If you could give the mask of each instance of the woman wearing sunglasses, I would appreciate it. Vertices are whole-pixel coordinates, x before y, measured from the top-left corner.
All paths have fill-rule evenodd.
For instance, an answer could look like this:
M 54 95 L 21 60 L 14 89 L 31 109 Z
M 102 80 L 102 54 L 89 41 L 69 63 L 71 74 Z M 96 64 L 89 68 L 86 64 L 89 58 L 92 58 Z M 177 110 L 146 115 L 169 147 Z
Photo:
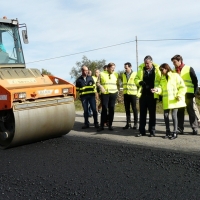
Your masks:
M 164 113 L 164 117 L 166 128 L 166 136 L 163 138 L 175 139 L 178 137 L 177 133 L 178 125 L 177 114 L 178 108 L 187 106 L 185 105 L 185 99 L 186 87 L 182 78 L 178 74 L 173 72 L 169 65 L 167 63 L 163 63 L 159 68 L 162 74 L 160 83 L 159 87 L 151 89 L 152 93 L 156 93 L 161 95 L 164 97 L 162 98 Z M 169 119 L 169 113 L 171 109 L 172 115 L 173 127 L 173 131 L 171 134 L 170 130 Z

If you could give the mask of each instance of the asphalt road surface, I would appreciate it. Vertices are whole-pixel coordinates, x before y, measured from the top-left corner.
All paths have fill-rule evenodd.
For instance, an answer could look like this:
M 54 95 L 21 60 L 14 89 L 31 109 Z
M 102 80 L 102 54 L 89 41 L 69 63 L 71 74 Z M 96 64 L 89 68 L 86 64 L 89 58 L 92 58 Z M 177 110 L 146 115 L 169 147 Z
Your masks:
M 77 112 L 76 122 L 72 131 L 68 134 L 62 137 L 48 140 L 0 151 L 1 164 L 0 165 L 0 199 L 43 199 L 130 199 L 200 199 L 200 135 L 190 135 L 191 130 L 189 126 L 188 118 L 186 118 L 185 125 L 185 135 L 180 135 L 177 139 L 173 140 L 163 139 L 165 128 L 162 115 L 158 115 L 157 124 L 157 133 L 155 138 L 146 137 L 135 137 L 136 131 L 130 129 L 125 131 L 121 129 L 125 124 L 125 118 L 124 114 L 116 113 L 114 123 L 114 131 L 105 130 L 99 133 L 92 125 L 92 118 L 90 119 L 91 125 L 90 129 L 82 130 L 81 128 L 83 120 L 82 112 Z

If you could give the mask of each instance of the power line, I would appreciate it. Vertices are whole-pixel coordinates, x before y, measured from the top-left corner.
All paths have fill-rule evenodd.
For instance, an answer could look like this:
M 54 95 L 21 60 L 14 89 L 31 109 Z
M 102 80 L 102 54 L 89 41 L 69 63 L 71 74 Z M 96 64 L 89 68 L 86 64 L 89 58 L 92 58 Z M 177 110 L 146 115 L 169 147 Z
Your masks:
M 107 46 L 93 49 L 80 52 L 64 55 L 63 56 L 53 57 L 45 59 L 29 62 L 27 62 L 27 64 L 32 63 L 41 62 L 49 60 L 57 59 L 59 58 L 71 56 L 80 54 L 90 52 L 99 50 L 113 47 L 122 45 L 130 43 L 136 42 L 136 40 L 132 41 L 130 41 L 117 44 Z M 148 40 L 138 40 L 137 38 L 137 41 L 145 42 L 158 41 L 176 41 L 174 40 L 178 41 L 179 40 L 179 41 L 183 40 L 181 41 L 185 40 L 183 41 L 190 40 L 200 40 L 200 38 L 195 38 L 191 39 L 162 39 Z
M 136 41 L 128 41 L 130 42 L 126 42 L 118 44 L 107 46 L 94 49 L 80 52 L 66 55 L 55 57 L 50 58 L 36 61 L 30 62 L 29 62 L 26 64 L 31 63 L 40 62 L 48 60 L 56 59 L 69 56 L 80 54 L 89 52 L 94 51 L 101 50 L 102 49 L 111 48 L 112 47 L 121 45 L 134 42 Z
M 193 39 L 163 39 L 149 40 L 136 40 L 139 41 L 171 41 L 169 40 L 173 41 L 176 40 L 182 41 L 180 40 L 200 40 L 200 38 L 195 38 Z

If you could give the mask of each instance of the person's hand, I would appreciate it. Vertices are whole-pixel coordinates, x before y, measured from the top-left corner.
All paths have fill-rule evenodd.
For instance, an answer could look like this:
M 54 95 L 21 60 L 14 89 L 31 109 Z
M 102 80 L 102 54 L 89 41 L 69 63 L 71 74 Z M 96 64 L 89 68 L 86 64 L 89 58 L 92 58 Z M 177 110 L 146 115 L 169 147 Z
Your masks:
M 183 99 L 179 96 L 178 96 L 175 98 L 179 101 L 181 101 Z
M 97 82 L 96 84 L 99 88 L 100 85 L 101 84 Z
M 146 84 L 144 81 L 140 81 L 139 84 L 139 85 L 144 87 Z
M 101 84 L 99 87 L 101 92 L 104 93 L 105 93 L 105 89 L 104 88 Z
M 158 89 L 154 88 L 152 88 L 151 91 L 153 93 L 158 92 Z

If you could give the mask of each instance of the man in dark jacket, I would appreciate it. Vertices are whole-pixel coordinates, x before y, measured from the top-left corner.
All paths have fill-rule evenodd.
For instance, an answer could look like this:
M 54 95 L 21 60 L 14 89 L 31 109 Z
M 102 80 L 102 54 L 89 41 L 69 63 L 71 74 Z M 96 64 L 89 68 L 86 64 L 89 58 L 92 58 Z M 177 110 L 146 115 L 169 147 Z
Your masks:
M 141 132 L 137 135 L 138 137 L 147 135 L 146 134 L 146 130 L 145 129 L 147 118 L 147 111 L 149 111 L 149 127 L 150 137 L 151 137 L 155 136 L 156 116 L 156 102 L 158 98 L 158 95 L 151 92 L 151 89 L 159 85 L 161 75 L 159 70 L 159 66 L 153 64 L 153 60 L 151 56 L 147 55 L 144 59 L 144 63 L 139 69 L 135 78 L 135 83 L 138 87 L 142 88 L 141 97 L 140 95 L 139 104 L 140 113 L 139 132 Z
M 182 78 L 187 88 L 187 91 L 185 96 L 186 106 L 186 107 L 189 117 L 190 124 L 193 131 L 192 134 L 196 135 L 198 132 L 198 122 L 197 118 L 195 114 L 193 103 L 193 98 L 194 98 L 196 93 L 198 90 L 198 81 L 197 77 L 193 68 L 183 63 L 183 59 L 181 55 L 176 55 L 170 59 L 172 61 L 176 71 Z M 183 107 L 184 108 L 180 108 L 179 107 L 177 116 L 178 118 L 178 132 L 181 134 L 183 134 L 184 128 L 184 116 L 185 108 Z
M 76 81 L 76 91 L 79 93 L 81 102 L 82 102 L 82 106 L 84 111 L 84 126 L 81 128 L 84 129 L 89 128 L 88 113 L 88 105 L 90 104 L 91 109 L 92 109 L 94 121 L 94 124 L 96 128 L 99 128 L 97 114 L 95 96 L 95 84 L 93 78 L 90 76 L 88 76 L 88 67 L 84 65 L 82 67 L 82 74 Z

